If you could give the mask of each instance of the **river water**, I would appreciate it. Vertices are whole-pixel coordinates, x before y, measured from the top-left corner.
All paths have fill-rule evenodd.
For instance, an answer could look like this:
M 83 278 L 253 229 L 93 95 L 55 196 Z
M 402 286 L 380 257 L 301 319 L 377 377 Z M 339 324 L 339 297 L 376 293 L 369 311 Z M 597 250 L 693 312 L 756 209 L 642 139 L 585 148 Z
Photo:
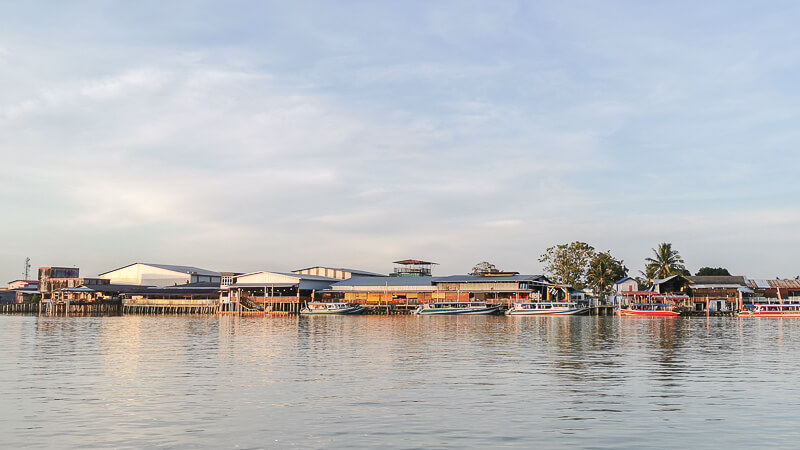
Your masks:
M 62 317 L 0 316 L 0 448 L 193 448 L 202 447 L 225 448 L 500 448 L 644 448 L 797 447 L 800 436 L 800 319 L 449 316 L 275 317 L 187 316 Z

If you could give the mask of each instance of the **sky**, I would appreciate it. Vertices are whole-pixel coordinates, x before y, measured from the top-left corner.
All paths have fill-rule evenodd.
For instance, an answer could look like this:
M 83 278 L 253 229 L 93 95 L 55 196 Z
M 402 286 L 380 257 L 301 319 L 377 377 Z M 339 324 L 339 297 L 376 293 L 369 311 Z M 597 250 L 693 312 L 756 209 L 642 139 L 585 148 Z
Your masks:
M 189 265 L 220 271 L 286 271 L 319 265 L 389 273 L 395 260 L 413 258 L 437 262 L 433 275 L 466 274 L 477 262 L 490 261 L 500 269 L 531 274 L 543 272 L 539 258 L 549 246 L 580 240 L 620 258 L 635 276 L 658 243 L 671 242 L 693 273 L 705 265 L 756 278 L 800 276 L 796 255 L 800 249 L 800 125 L 800 2 L 582 1 L 271 1 L 1 2 L 0 13 L 0 274 L 10 281 L 22 277 L 25 258 L 30 257 L 34 275 L 38 266 L 77 266 L 86 277 L 136 262 Z

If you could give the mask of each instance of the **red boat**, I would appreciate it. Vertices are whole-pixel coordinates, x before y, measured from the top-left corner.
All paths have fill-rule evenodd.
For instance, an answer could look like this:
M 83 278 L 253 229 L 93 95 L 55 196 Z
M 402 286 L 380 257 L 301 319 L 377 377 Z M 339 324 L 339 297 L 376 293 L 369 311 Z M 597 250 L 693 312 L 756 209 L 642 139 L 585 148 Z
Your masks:
M 626 306 L 622 306 L 618 307 L 616 313 L 620 316 L 676 316 L 680 313 L 673 311 L 672 304 L 662 303 L 632 303 Z

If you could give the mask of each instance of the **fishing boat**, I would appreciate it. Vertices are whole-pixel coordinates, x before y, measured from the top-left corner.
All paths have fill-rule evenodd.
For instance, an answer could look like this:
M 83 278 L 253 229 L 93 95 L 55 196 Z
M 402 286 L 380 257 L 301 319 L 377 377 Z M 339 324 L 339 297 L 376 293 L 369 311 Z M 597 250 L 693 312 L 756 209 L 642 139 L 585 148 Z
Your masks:
M 620 316 L 676 316 L 680 313 L 673 311 L 673 305 L 665 303 L 632 303 L 626 306 L 618 306 L 615 313 Z
M 459 314 L 486 315 L 496 313 L 499 309 L 500 305 L 487 305 L 486 302 L 437 302 L 435 303 L 425 303 L 414 310 L 414 314 L 421 315 L 450 315 Z
M 347 303 L 309 302 L 300 312 L 300 314 L 307 315 L 352 315 L 361 313 L 366 309 L 362 306 L 358 305 L 352 305 Z
M 744 309 L 738 313 L 738 317 L 800 317 L 800 304 L 794 303 L 762 303 L 760 304 L 754 304 L 744 305 Z
M 507 315 L 574 315 L 588 312 L 589 308 L 584 306 L 580 306 L 575 302 L 531 302 L 529 303 L 514 303 L 511 308 L 504 313 Z

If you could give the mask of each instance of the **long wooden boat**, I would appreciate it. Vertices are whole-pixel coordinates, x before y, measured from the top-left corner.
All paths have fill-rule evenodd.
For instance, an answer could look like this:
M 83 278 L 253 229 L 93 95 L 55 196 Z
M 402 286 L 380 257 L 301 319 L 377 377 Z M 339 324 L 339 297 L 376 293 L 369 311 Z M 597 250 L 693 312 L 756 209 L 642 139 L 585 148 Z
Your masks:
M 309 302 L 306 307 L 301 310 L 299 314 L 308 315 L 353 315 L 362 313 L 365 309 L 363 306 L 357 305 L 353 305 L 346 303 L 344 303 Z
M 626 306 L 621 306 L 617 307 L 616 314 L 620 316 L 676 316 L 680 313 L 673 311 L 672 304 L 662 303 L 632 303 Z
M 559 315 L 573 315 L 585 313 L 589 311 L 589 307 L 580 306 L 574 302 L 531 302 L 527 303 L 514 303 L 512 307 L 505 312 L 506 315 L 544 315 L 548 316 Z
M 499 309 L 500 305 L 487 305 L 486 302 L 437 302 L 435 303 L 425 303 L 414 310 L 414 314 L 421 315 L 454 315 L 458 314 L 479 315 L 495 314 Z
M 800 317 L 800 304 L 794 303 L 765 303 L 761 304 L 745 305 L 744 309 L 738 313 L 738 317 Z

